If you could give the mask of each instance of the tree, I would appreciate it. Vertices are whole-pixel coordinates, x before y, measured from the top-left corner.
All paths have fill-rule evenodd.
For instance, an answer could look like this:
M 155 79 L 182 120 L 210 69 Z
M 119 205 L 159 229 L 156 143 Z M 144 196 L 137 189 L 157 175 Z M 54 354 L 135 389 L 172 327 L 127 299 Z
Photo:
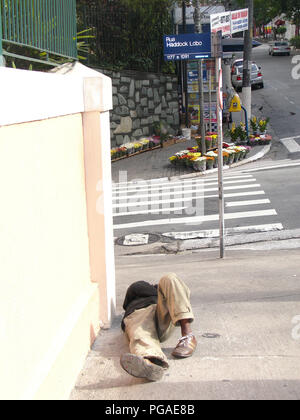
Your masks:
M 286 16 L 292 23 L 296 25 L 296 35 L 299 35 L 300 19 L 300 0 L 288 0 L 284 2 L 283 10 Z
M 78 18 L 83 28 L 95 27 L 95 40 L 91 44 L 90 65 L 104 67 L 114 69 L 129 69 L 145 71 L 161 71 L 163 66 L 170 70 L 170 65 L 164 63 L 163 56 L 163 45 L 162 40 L 164 34 L 173 33 L 172 21 L 170 10 L 173 0 L 148 0 L 144 2 L 137 0 L 81 0 L 78 3 Z M 171 71 L 174 71 L 172 64 Z

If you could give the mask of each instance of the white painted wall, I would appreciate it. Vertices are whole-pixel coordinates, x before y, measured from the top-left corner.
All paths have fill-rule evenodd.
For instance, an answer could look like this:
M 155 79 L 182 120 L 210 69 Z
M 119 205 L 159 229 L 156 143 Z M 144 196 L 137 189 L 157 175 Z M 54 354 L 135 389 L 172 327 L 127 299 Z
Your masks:
M 115 308 L 114 254 L 112 229 L 109 110 L 112 106 L 112 88 L 110 78 L 78 64 L 74 67 L 67 65 L 52 73 L 44 73 L 4 68 L 0 68 L 0 189 L 1 193 L 0 226 L 0 399 L 67 399 L 89 349 L 99 330 L 100 323 L 109 327 Z M 103 205 L 103 214 L 97 213 L 97 182 L 104 184 L 102 195 Z

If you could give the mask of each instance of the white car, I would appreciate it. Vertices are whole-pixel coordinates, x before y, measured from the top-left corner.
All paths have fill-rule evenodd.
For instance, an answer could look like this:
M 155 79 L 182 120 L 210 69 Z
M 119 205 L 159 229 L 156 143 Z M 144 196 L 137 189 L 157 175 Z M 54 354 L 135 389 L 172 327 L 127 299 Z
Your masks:
M 278 55 L 286 55 L 290 56 L 291 54 L 291 48 L 289 42 L 285 41 L 275 41 L 271 43 L 270 44 L 269 51 L 269 55 L 273 55 L 271 56 Z
M 256 63 L 252 63 L 251 80 L 251 87 L 255 87 L 264 88 L 263 73 L 262 75 L 261 67 L 259 67 Z M 232 84 L 236 90 L 241 90 L 243 85 L 243 66 L 239 66 L 235 68 L 234 74 L 232 74 Z

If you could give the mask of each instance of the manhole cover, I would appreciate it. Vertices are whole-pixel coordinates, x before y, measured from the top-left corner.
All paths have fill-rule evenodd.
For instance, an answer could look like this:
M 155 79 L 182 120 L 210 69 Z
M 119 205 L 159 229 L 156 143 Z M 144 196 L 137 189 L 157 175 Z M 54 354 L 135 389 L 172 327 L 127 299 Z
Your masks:
M 148 233 L 144 233 L 142 234 L 131 234 L 121 237 L 116 240 L 116 244 L 123 246 L 138 246 L 151 244 L 156 242 L 160 240 L 160 236 L 156 234 Z
M 206 333 L 202 335 L 202 337 L 210 339 L 214 339 L 222 337 L 218 334 L 210 333 Z

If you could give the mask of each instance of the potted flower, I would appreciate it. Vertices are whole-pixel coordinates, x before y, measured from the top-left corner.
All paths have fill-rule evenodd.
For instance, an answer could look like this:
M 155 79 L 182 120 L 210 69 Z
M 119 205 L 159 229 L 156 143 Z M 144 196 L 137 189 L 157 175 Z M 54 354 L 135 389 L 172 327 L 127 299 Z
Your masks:
M 142 139 L 138 141 L 142 144 L 142 150 L 148 149 L 149 145 L 149 140 L 145 138 Z
M 238 131 L 235 123 L 233 123 L 231 129 L 228 134 L 230 135 L 231 139 L 231 140 L 234 144 L 238 139 L 239 137 L 239 133 Z
M 259 122 L 259 130 L 261 134 L 261 136 L 265 136 L 267 131 L 267 127 L 270 120 L 270 118 L 265 118 L 267 119 L 261 119 Z
M 247 151 L 246 147 L 242 146 L 238 146 L 240 153 L 240 160 L 243 160 L 246 156 L 246 149 Z
M 123 145 L 127 150 L 127 154 L 130 155 L 133 153 L 134 153 L 134 143 L 126 143 Z
M 226 149 L 226 153 L 227 152 L 229 156 L 228 155 L 228 160 L 227 164 L 230 165 L 234 163 L 235 155 L 236 152 L 234 150 L 230 149 Z
M 116 149 L 112 149 L 111 152 L 111 160 L 117 159 L 116 158 L 117 153 Z
M 134 149 L 135 153 L 141 151 L 142 149 L 142 144 L 138 142 L 134 143 Z
M 214 157 L 210 156 L 205 156 L 206 158 L 206 168 L 207 170 L 212 169 L 213 169 L 214 165 Z
M 210 136 L 212 137 L 212 148 L 217 148 L 218 146 L 218 135 L 214 135 Z
M 259 129 L 258 124 L 257 117 L 253 116 L 250 120 L 250 124 L 252 131 L 255 136 L 258 134 Z
M 222 153 L 223 159 L 223 163 L 224 167 L 226 165 L 228 165 L 229 159 L 229 153 L 227 151 L 223 151 Z
M 213 142 L 212 136 L 206 136 L 205 139 L 206 149 L 208 150 L 212 149 L 212 140 Z
M 208 152 L 205 156 L 210 157 L 212 157 L 214 160 L 213 167 L 216 168 L 218 167 L 218 154 L 213 151 Z
M 246 129 L 245 124 L 241 122 L 239 126 L 238 126 L 236 130 L 237 132 L 238 139 L 237 143 L 240 144 L 247 144 L 248 140 L 248 135 Z
M 170 163 L 175 166 L 177 165 L 177 160 L 178 162 L 177 156 L 171 156 L 169 159 Z
M 199 157 L 201 158 L 197 158 L 193 163 L 193 166 L 194 170 L 200 172 L 204 172 L 206 169 L 206 163 L 207 161 L 205 157 Z

